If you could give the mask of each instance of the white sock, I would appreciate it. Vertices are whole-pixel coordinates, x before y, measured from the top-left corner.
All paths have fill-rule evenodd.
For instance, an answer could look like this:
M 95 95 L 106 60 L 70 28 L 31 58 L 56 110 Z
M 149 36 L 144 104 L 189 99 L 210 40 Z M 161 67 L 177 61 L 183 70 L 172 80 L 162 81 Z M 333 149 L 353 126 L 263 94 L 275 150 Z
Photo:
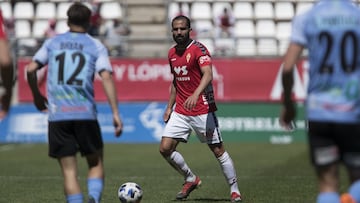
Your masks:
M 227 181 L 230 186 L 230 191 L 240 193 L 240 192 L 238 188 L 237 179 L 235 168 L 232 160 L 228 153 L 225 151 L 222 156 L 221 156 L 217 158 L 220 164 L 225 177 Z
M 170 164 L 172 166 L 182 175 L 184 176 L 185 181 L 190 182 L 194 182 L 196 177 L 186 163 L 183 157 L 179 152 L 175 151 L 170 155 L 170 156 L 168 160 L 167 160 Z

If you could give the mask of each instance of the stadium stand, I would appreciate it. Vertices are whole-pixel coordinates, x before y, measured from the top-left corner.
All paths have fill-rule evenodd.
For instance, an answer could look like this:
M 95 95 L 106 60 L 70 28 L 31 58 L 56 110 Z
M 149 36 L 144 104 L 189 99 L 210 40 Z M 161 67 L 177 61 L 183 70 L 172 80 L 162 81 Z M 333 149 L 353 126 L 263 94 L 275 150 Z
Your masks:
M 207 37 L 211 38 L 214 34 L 214 28 L 213 21 L 209 19 L 205 19 L 201 20 L 197 20 L 194 22 L 192 24 L 193 29 L 197 30 L 196 31 L 196 36 L 200 38 L 201 37 Z
M 294 7 L 292 3 L 293 2 L 275 2 L 274 9 L 275 20 L 279 21 L 283 20 L 285 21 L 289 21 L 294 15 Z
M 66 19 L 66 12 L 69 7 L 72 4 L 69 2 L 59 2 L 57 5 L 56 18 L 59 20 Z
M 121 18 L 122 16 L 122 10 L 121 6 L 118 2 L 112 1 L 114 2 L 104 2 L 101 4 L 100 11 L 101 16 L 106 20 L 110 19 Z
M 255 25 L 252 20 L 237 20 L 235 23 L 235 36 L 239 38 L 251 38 L 255 37 L 256 34 L 255 29 Z
M 245 19 L 252 20 L 254 16 L 254 13 L 252 7 L 252 3 L 250 2 L 245 2 L 239 1 L 241 2 L 235 2 L 233 8 L 233 12 L 236 19 Z
M 52 19 L 56 18 L 56 4 L 52 2 L 39 2 L 36 7 L 35 14 L 35 18 L 38 19 Z
M 0 8 L 2 9 L 2 13 L 4 18 L 8 19 L 12 18 L 13 14 L 10 2 L 0 2 Z
M 291 20 L 295 13 L 303 11 L 308 7 L 312 5 L 315 1 L 311 0 L 293 0 L 287 1 L 265 0 L 261 1 L 253 0 L 212 0 L 188 1 L 172 0 L 171 4 L 182 2 L 188 6 L 190 10 L 190 16 L 193 22 L 194 28 L 198 36 L 202 41 L 205 37 L 212 39 L 214 52 L 212 54 L 216 56 L 243 57 L 256 56 L 260 57 L 277 56 L 283 54 L 288 44 L 288 39 L 290 32 Z M 231 43 L 231 39 L 216 39 L 213 32 L 215 25 L 213 20 L 225 6 L 234 14 L 236 21 L 234 26 L 236 41 Z M 225 52 L 220 50 L 229 50 Z M 299 8 L 296 7 L 299 3 Z
M 191 19 L 196 21 L 197 20 L 210 20 L 214 17 L 213 16 L 211 8 L 211 5 L 207 2 L 194 2 L 191 7 L 190 11 L 190 15 Z
M 40 38 L 44 37 L 44 32 L 47 28 L 49 23 L 48 24 L 48 20 L 39 20 L 41 19 L 34 21 L 33 25 L 32 26 L 32 36 L 35 38 Z
M 19 19 L 15 21 L 15 36 L 18 38 L 26 38 L 31 37 L 32 34 L 31 25 L 29 21 L 25 19 Z
M 254 7 L 254 12 L 255 16 L 254 17 L 258 19 L 273 19 L 274 17 L 274 9 L 272 3 L 273 2 L 260 1 L 259 2 L 255 2 Z
M 245 39 L 239 40 L 236 42 L 236 55 L 241 56 L 250 57 L 248 56 L 253 56 L 257 55 L 256 47 L 256 43 L 255 39 L 249 38 Z
M 17 19 L 22 20 L 24 19 L 29 20 L 33 19 L 35 15 L 34 8 L 34 4 L 31 2 L 18 2 L 14 5 L 13 12 L 13 16 L 17 21 Z
M 245 57 L 252 56 L 277 56 L 283 54 L 286 48 L 291 28 L 291 20 L 294 15 L 303 12 L 314 4 L 315 0 L 291 0 L 287 1 L 269 0 L 199 0 L 195 1 L 191 0 L 96 0 L 100 6 L 100 11 L 106 26 L 113 18 L 119 18 L 130 25 L 131 33 L 127 40 L 128 48 L 126 57 L 166 57 L 168 48 L 173 44 L 170 29 L 170 20 L 181 11 L 190 16 L 196 36 L 209 46 L 215 56 Z M 19 42 L 27 38 L 39 38 L 47 20 L 54 17 L 58 22 L 56 30 L 62 32 L 66 31 L 66 11 L 71 2 L 67 0 L 50 0 L 16 1 L 12 4 L 8 1 L 0 0 L 0 4 L 4 17 L 8 19 L 15 18 L 16 36 Z M 230 8 L 236 19 L 235 28 L 236 41 L 232 43 L 225 39 L 215 39 L 214 34 L 215 25 L 214 20 L 224 7 Z M 227 53 L 220 51 L 227 45 L 232 45 Z M 31 55 L 32 53 L 20 52 L 26 55 Z M 359 0 L 353 2 L 359 4 Z

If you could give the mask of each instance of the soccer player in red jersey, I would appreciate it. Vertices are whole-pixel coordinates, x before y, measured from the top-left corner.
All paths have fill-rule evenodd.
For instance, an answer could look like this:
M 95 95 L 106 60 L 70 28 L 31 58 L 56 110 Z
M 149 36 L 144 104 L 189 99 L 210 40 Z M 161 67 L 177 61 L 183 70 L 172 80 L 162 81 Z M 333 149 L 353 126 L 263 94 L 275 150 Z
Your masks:
M 217 109 L 214 97 L 212 82 L 213 75 L 212 70 L 212 62 L 210 54 L 205 46 L 199 42 L 190 38 L 191 26 L 189 18 L 181 15 L 176 17 L 172 21 L 172 34 L 176 45 L 170 48 L 168 55 L 169 64 L 174 78 L 171 88 L 170 97 L 163 118 L 166 124 L 160 145 L 160 152 L 170 165 L 174 167 L 184 178 L 185 182 L 181 191 L 177 194 L 176 199 L 181 200 L 186 199 L 192 191 L 201 184 L 200 178 L 194 174 L 185 161 L 183 157 L 176 149 L 180 142 L 187 142 L 192 131 L 194 131 L 200 141 L 207 144 L 219 162 L 223 172 L 230 187 L 231 202 L 241 202 L 241 196 L 237 182 L 237 176 L 233 162 L 230 156 L 226 151 L 224 147 L 215 112 Z
M 0 85 L 2 90 L 0 92 L 0 121 L 6 116 L 10 108 L 12 94 L 13 92 L 12 86 L 13 88 L 14 76 L 13 63 L 11 54 L 10 47 L 5 30 L 4 19 L 2 15 L 2 11 L 0 9 Z

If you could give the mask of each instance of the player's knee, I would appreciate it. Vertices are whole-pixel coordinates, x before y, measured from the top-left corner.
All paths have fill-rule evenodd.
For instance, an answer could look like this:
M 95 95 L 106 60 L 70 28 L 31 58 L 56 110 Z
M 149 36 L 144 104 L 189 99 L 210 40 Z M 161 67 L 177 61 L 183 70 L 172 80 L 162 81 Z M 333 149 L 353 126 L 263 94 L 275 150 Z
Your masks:
M 171 154 L 172 153 L 171 150 L 164 148 L 160 147 L 159 151 L 160 153 L 163 157 L 169 157 Z
M 225 149 L 222 144 L 212 144 L 210 145 L 209 146 L 209 147 L 215 156 L 216 157 L 218 158 L 219 157 L 223 155 L 225 151 Z

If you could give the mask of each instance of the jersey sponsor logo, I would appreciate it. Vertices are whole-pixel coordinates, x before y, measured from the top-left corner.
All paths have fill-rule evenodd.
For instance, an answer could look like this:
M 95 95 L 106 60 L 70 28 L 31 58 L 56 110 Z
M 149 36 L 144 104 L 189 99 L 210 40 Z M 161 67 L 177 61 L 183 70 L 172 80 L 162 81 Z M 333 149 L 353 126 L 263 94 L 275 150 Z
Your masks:
M 207 55 L 203 56 L 202 55 L 199 59 L 199 63 L 202 64 L 204 64 L 206 62 L 211 62 L 211 57 Z
M 173 61 L 176 61 L 176 58 L 172 58 L 169 60 Z
M 177 77 L 176 80 L 179 81 L 190 81 L 190 77 Z
M 191 58 L 191 54 L 189 52 L 186 56 L 186 60 L 188 64 Z
M 54 91 L 52 96 L 58 100 L 74 100 L 83 101 L 87 101 L 86 95 L 85 95 L 84 91 L 77 91 L 72 93 L 68 93 L 60 91 Z
M 187 67 L 185 64 L 184 66 L 180 66 L 182 67 L 178 66 L 174 67 L 174 71 L 177 75 L 181 75 L 179 74 L 183 75 L 187 75 L 188 73 Z
M 179 81 L 190 81 L 190 77 L 185 75 L 189 74 L 188 73 L 187 66 L 180 66 L 182 67 L 178 66 L 180 67 L 174 67 L 174 71 L 177 75 L 178 76 L 183 75 L 181 76 L 186 76 L 184 77 L 176 77 L 176 80 Z
M 355 103 L 352 102 L 348 103 L 340 104 L 342 103 L 336 103 L 334 104 L 330 102 L 326 102 L 322 100 L 319 100 L 317 96 L 315 95 L 309 95 L 308 98 L 308 105 L 309 109 L 318 110 L 316 109 L 321 109 L 333 111 L 342 112 L 353 112 L 355 109 Z

